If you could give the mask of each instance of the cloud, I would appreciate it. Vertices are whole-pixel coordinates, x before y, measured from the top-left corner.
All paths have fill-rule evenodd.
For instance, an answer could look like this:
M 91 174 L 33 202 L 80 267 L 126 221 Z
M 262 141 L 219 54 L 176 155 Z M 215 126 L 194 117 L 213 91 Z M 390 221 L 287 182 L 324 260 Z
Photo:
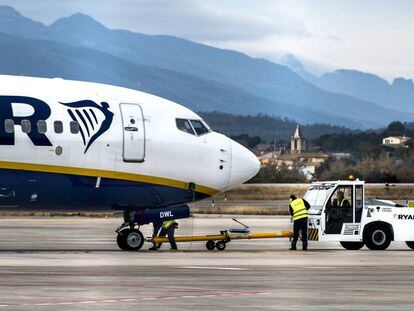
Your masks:
M 170 1 L 160 0 L 155 1 L 158 5 L 153 5 L 154 1 L 151 1 L 147 14 L 153 16 L 145 21 L 149 24 L 154 17 L 159 21 L 160 28 L 164 33 L 173 30 L 179 35 L 192 38 L 196 40 L 253 40 L 277 34 L 307 35 L 307 32 L 302 22 L 281 15 L 277 16 L 273 15 L 252 14 L 252 12 L 243 10 L 209 4 L 204 1 L 175 1 L 172 6 Z M 150 28 L 154 28 L 153 24 Z
M 178 36 L 198 41 L 211 40 L 217 41 L 232 40 L 253 40 L 277 34 L 288 34 L 300 36 L 308 35 L 304 25 L 301 21 L 274 10 L 268 11 L 268 1 L 257 2 L 252 9 L 243 2 L 235 0 L 222 1 L 182 0 L 92 0 L 76 0 L 66 1 L 44 0 L 31 1 L 23 0 L 4 0 L 8 4 L 13 5 L 24 14 L 33 18 L 37 18 L 46 23 L 51 23 L 55 19 L 75 13 L 80 12 L 90 15 L 110 28 L 120 28 L 150 34 L 166 34 Z M 251 10 L 261 10 L 261 14 L 255 14 Z

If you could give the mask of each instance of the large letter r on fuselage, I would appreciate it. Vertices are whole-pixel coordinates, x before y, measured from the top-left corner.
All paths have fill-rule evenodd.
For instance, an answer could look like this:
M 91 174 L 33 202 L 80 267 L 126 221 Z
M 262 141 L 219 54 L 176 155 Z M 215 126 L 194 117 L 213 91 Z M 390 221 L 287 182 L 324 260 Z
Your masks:
M 36 98 L 20 96 L 0 96 L 0 145 L 15 145 L 15 132 L 7 133 L 5 130 L 5 120 L 12 119 L 15 125 L 20 125 L 22 120 L 29 120 L 32 126 L 32 130 L 27 134 L 28 136 L 35 146 L 52 146 L 52 144 L 46 135 L 37 131 L 37 122 L 40 120 L 47 120 L 51 114 L 51 109 L 46 103 Z M 12 103 L 17 103 L 30 105 L 34 109 L 34 113 L 30 116 L 16 117 L 13 114 L 13 110 Z

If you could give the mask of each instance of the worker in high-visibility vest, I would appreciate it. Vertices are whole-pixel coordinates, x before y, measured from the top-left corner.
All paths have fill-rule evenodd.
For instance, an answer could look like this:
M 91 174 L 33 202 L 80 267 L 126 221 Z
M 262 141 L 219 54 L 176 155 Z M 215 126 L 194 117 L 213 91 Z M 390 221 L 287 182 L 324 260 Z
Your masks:
M 338 194 L 338 201 L 339 207 L 347 207 L 347 208 L 351 207 L 351 205 L 348 199 L 345 198 L 345 195 L 343 191 L 339 191 Z
M 158 235 L 158 233 L 162 233 L 160 231 L 162 228 L 163 222 L 161 221 L 154 221 L 153 224 L 153 232 L 151 242 L 152 240 L 153 246 L 148 250 L 158 250 L 161 245 L 161 242 L 158 246 L 154 241 L 155 237 L 159 236 Z M 164 235 L 165 237 L 165 234 Z
M 294 223 L 293 228 L 294 234 L 290 250 L 297 250 L 296 246 L 299 236 L 299 232 L 301 232 L 302 242 L 302 249 L 306 251 L 308 246 L 307 235 L 308 209 L 310 208 L 310 204 L 302 198 L 298 198 L 293 194 L 289 198 L 290 203 L 289 208 L 290 215 L 292 216 Z
M 171 248 L 171 250 L 177 250 L 177 245 L 175 239 L 175 229 L 178 228 L 178 223 L 174 220 L 163 221 L 162 223 L 160 232 L 158 236 L 161 237 L 165 237 L 167 234 Z M 162 243 L 157 244 L 159 245 L 152 245 L 154 246 L 149 249 L 151 250 L 155 250 L 160 249 Z M 157 231 L 156 229 L 156 225 L 154 222 L 154 228 L 153 239 L 157 236 L 156 232 L 157 233 L 159 229 Z

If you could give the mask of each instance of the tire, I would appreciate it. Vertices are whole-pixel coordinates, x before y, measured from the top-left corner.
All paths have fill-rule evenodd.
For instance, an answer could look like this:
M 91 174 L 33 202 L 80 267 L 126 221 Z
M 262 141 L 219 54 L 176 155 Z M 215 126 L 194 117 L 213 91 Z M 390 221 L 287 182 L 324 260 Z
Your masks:
M 214 250 L 216 246 L 216 243 L 212 240 L 210 240 L 206 242 L 206 246 L 207 250 Z
M 124 250 L 128 250 L 126 245 L 125 244 L 125 243 L 122 232 L 120 232 L 119 234 L 118 232 L 117 239 L 117 244 L 120 249 L 126 251 Z
M 126 229 L 121 231 L 118 235 L 117 240 L 118 245 L 122 250 L 126 250 L 137 251 L 142 248 L 144 242 L 144 238 L 142 233 L 137 229 Z
M 407 246 L 413 250 L 414 250 L 414 241 L 406 241 Z
M 347 250 L 359 250 L 364 246 L 364 242 L 340 242 L 341 246 Z
M 221 251 L 225 250 L 226 246 L 226 242 L 224 241 L 218 241 L 216 244 L 216 249 L 220 251 Z
M 384 226 L 379 225 L 375 225 L 370 227 L 364 232 L 364 242 L 367 247 L 371 250 L 383 250 L 387 249 L 391 242 L 391 233 L 389 229 Z

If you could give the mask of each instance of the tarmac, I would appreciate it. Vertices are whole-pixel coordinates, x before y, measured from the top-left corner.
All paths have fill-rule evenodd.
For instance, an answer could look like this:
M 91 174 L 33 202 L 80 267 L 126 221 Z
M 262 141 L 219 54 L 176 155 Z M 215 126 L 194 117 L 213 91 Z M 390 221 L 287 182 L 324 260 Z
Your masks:
M 262 240 L 232 241 L 224 251 L 207 251 L 203 243 L 179 243 L 179 251 L 171 252 L 168 245 L 163 246 L 164 250 L 153 252 L 148 251 L 148 242 L 140 252 L 125 252 L 118 249 L 115 240 L 115 229 L 122 219 L 78 218 L 63 218 L 0 218 L 0 310 L 156 310 L 164 309 L 173 310 L 348 310 L 412 310 L 414 306 L 414 252 L 402 243 L 394 243 L 388 251 L 370 251 L 365 248 L 359 251 L 345 251 L 338 243 L 311 242 L 309 251 L 288 251 L 289 240 Z M 180 225 L 176 235 L 212 234 L 229 227 L 237 227 L 230 217 L 209 215 L 179 221 Z M 291 225 L 286 216 L 240 216 L 239 219 L 250 225 L 252 231 L 277 231 L 290 229 Z M 151 227 L 143 227 L 144 236 L 150 236 Z

